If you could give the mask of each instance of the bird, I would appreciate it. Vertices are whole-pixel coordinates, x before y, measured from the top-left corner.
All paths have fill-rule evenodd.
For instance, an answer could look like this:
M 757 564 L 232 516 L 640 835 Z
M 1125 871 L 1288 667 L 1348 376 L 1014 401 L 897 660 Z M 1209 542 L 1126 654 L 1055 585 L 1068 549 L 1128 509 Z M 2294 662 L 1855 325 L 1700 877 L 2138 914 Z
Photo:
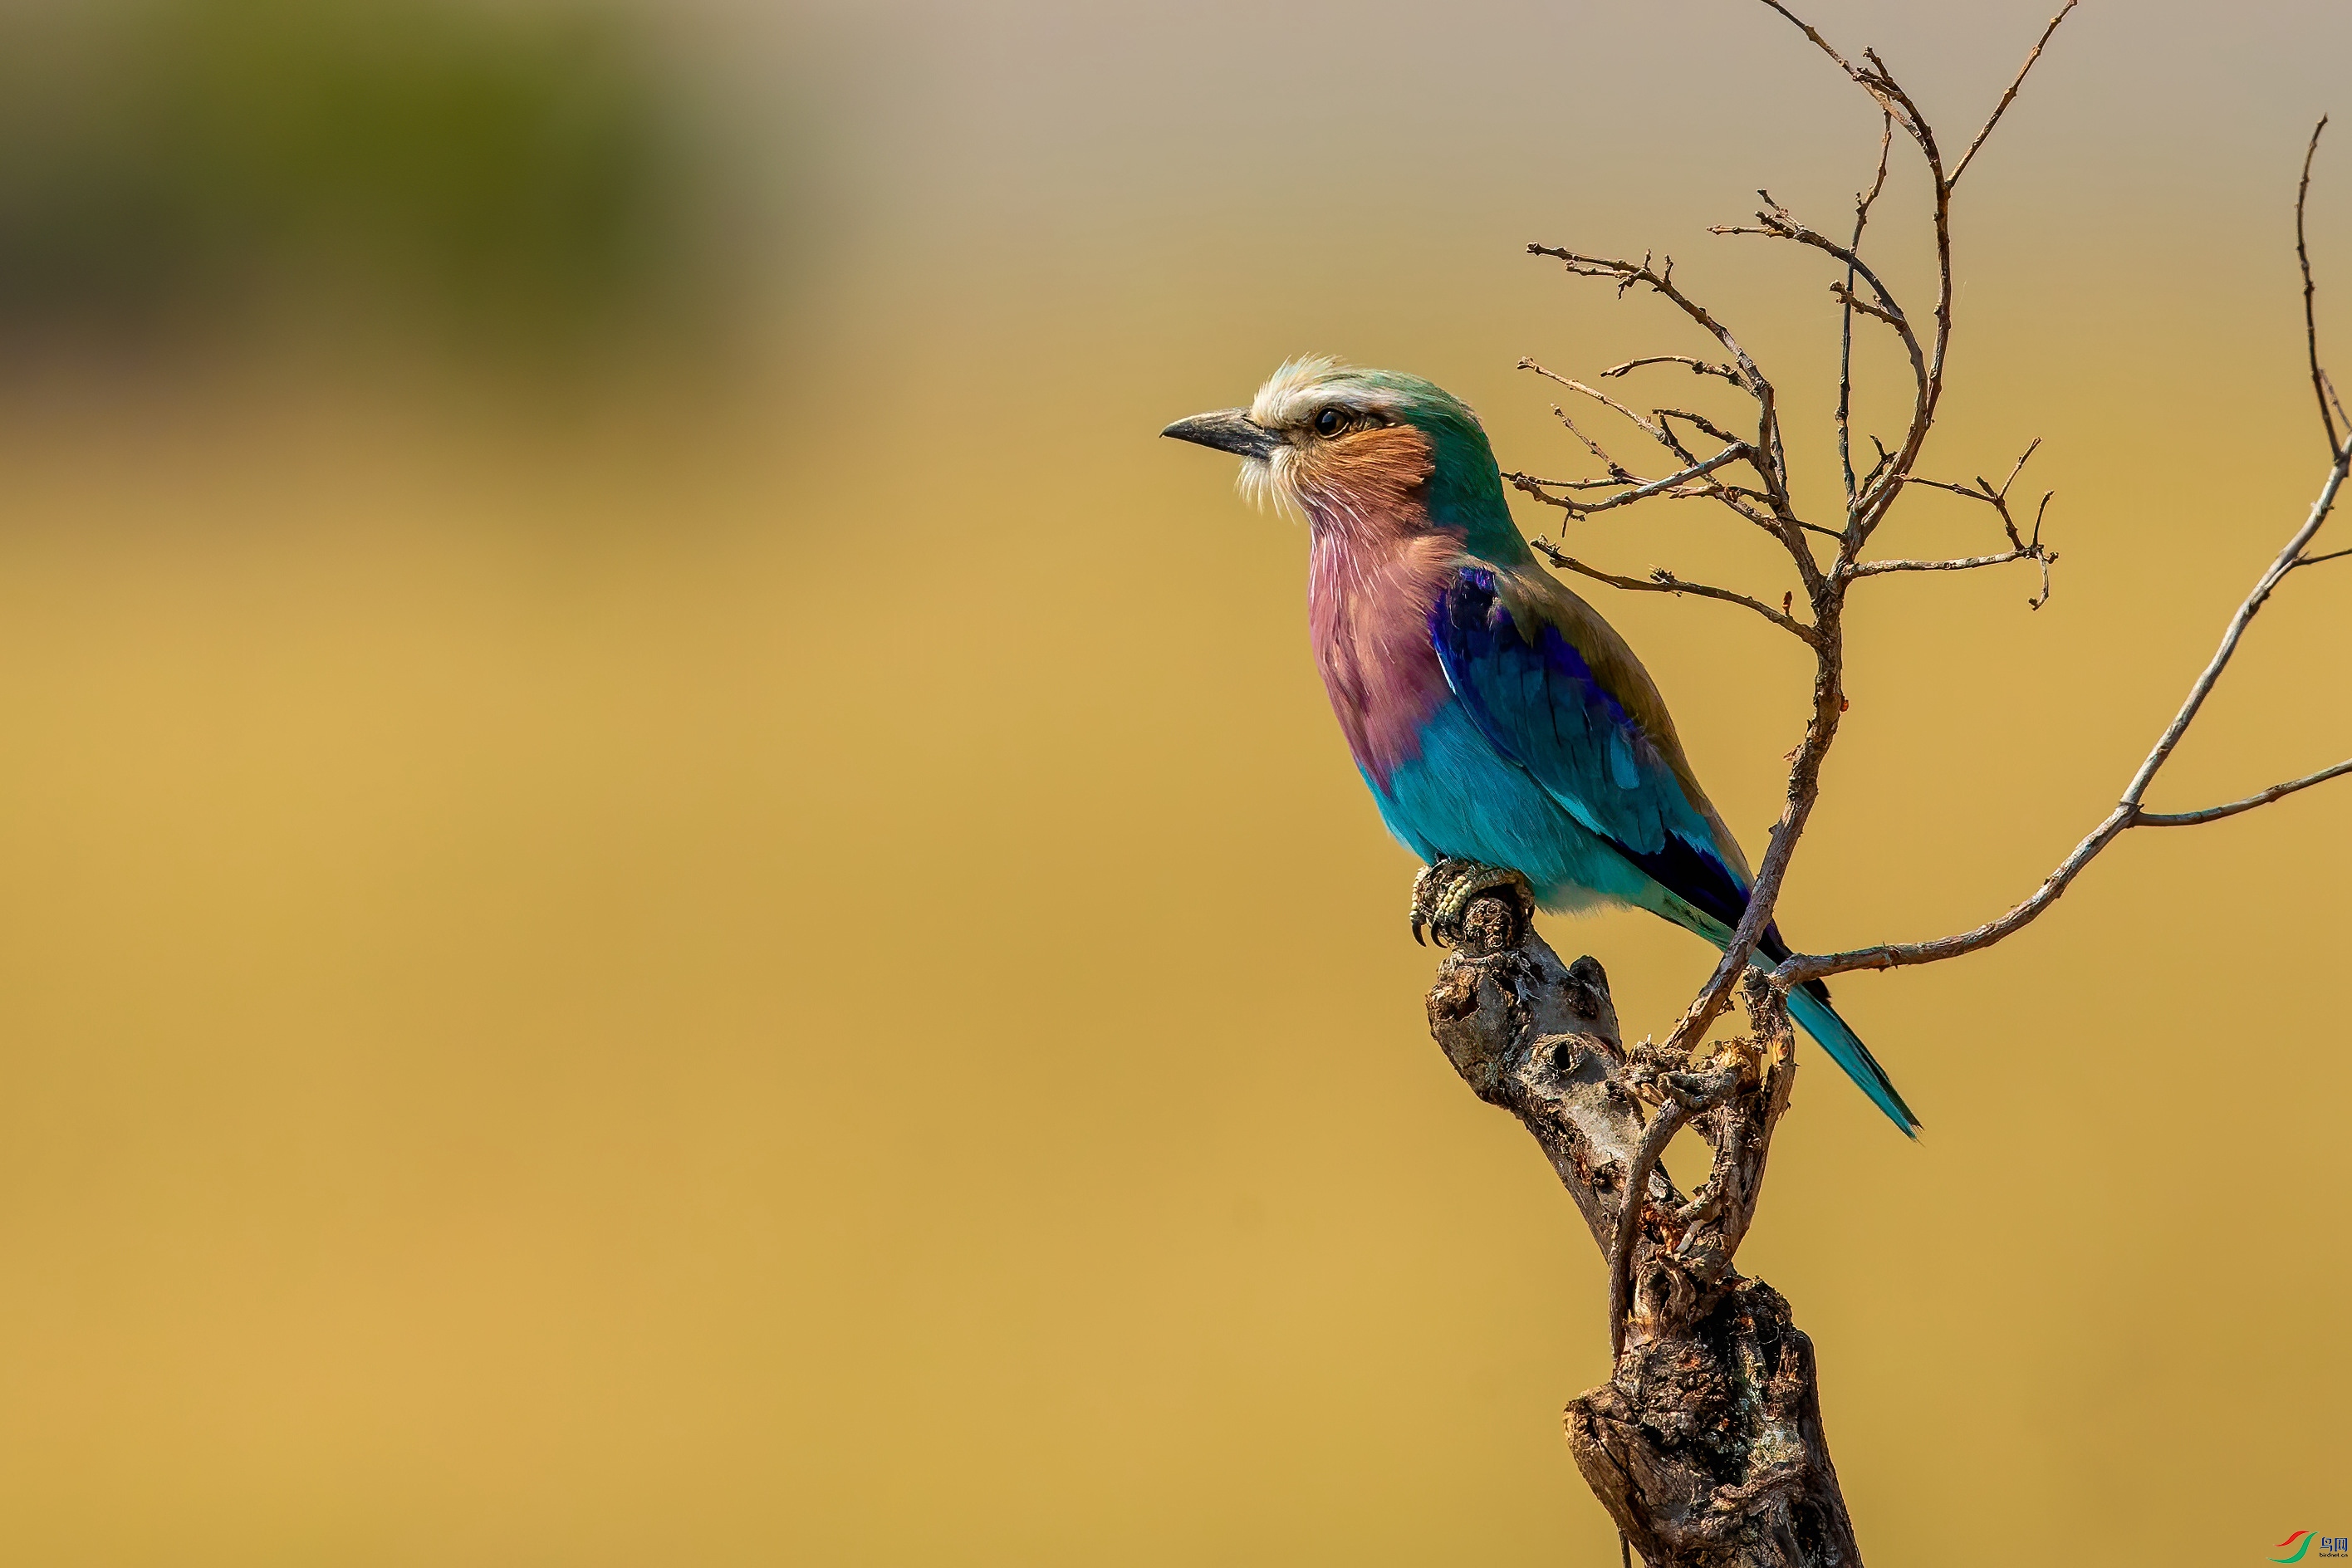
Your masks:
M 1744 914 L 1754 877 L 1738 841 L 1700 785 L 1658 688 L 1623 637 L 1591 606 L 1543 568 L 1513 521 L 1491 445 L 1474 410 L 1428 379 L 1315 356 L 1286 361 L 1249 405 L 1176 420 L 1161 435 L 1240 457 L 1243 493 L 1306 517 L 1309 534 L 1308 618 L 1312 648 L 1340 730 L 1388 829 L 1426 865 L 1415 893 L 1414 934 L 1432 910 L 1441 936 L 1477 892 L 1508 884 L 1549 911 L 1644 909 L 1723 949 Z M 1792 1016 L 1906 1137 L 1921 1124 L 1817 980 L 1787 994 Z M 1756 946 L 1759 968 L 1780 962 L 1791 951 L 1773 923 Z

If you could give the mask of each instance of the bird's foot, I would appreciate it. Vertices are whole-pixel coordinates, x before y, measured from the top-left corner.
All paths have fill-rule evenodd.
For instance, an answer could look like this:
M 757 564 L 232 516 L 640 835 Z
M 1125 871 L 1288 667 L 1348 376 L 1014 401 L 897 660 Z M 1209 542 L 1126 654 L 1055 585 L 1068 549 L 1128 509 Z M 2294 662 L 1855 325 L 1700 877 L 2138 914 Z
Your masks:
M 1515 906 L 1515 924 L 1508 936 L 1514 940 L 1535 912 L 1536 901 L 1531 884 L 1517 871 L 1466 859 L 1444 858 L 1423 868 L 1416 879 L 1410 915 L 1415 942 L 1423 944 L 1424 929 L 1440 946 L 1458 945 L 1465 934 L 1463 921 L 1473 902 L 1484 894 L 1508 889 Z

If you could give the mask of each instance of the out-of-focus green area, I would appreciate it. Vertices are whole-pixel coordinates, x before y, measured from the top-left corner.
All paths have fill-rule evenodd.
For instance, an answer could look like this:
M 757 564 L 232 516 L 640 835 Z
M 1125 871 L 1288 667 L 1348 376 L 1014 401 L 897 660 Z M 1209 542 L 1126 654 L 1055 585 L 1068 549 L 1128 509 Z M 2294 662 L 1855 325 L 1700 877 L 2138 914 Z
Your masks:
M 475 346 L 509 347 L 571 339 L 676 310 L 711 281 L 714 205 L 729 198 L 688 101 L 692 87 L 645 16 L 612 8 L 478 5 L 456 0 L 121 0 L 118 4 L 17 7 L 0 15 L 0 332 L 20 340 L 147 341 L 273 324 L 294 313 L 389 311 Z

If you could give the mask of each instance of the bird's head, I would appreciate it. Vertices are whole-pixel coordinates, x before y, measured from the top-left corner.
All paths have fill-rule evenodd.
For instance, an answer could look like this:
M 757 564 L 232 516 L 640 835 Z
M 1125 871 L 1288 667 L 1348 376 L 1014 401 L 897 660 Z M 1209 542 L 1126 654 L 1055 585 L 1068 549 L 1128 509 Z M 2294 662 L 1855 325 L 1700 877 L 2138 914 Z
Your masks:
M 1161 434 L 1242 457 L 1244 492 L 1301 510 L 1318 532 L 1440 527 L 1462 532 L 1470 550 L 1491 559 L 1515 559 L 1527 550 L 1510 518 L 1499 473 L 1483 427 L 1468 405 L 1426 379 L 1398 372 L 1357 368 L 1320 357 L 1288 361 L 1261 387 L 1250 406 L 1200 415 L 1169 425 Z

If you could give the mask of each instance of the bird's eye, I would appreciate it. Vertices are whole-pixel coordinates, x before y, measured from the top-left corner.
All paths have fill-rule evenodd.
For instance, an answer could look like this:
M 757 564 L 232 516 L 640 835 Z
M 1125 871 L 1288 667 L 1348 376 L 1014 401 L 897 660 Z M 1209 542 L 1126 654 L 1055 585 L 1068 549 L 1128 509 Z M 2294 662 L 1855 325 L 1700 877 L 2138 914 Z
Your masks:
M 1313 423 L 1315 430 L 1321 436 L 1327 437 L 1335 437 L 1348 427 L 1349 422 L 1346 414 L 1335 407 L 1326 407 L 1316 415 Z

